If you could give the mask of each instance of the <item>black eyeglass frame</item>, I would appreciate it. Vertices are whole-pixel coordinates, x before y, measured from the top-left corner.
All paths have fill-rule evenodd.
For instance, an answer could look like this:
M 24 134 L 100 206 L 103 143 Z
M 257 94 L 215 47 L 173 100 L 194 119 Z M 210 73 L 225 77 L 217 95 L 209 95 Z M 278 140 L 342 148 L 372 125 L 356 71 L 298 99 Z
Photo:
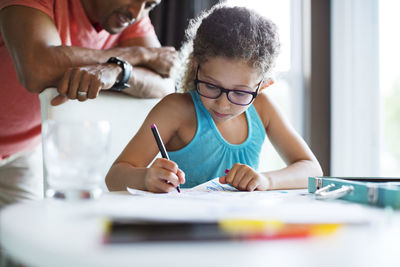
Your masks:
M 194 81 L 195 86 L 196 90 L 201 96 L 212 99 L 216 99 L 220 97 L 223 93 L 226 93 L 227 99 L 232 103 L 236 105 L 245 106 L 246 106 L 252 103 L 255 98 L 257 97 L 259 89 L 263 81 L 263 78 L 258 84 L 255 92 L 243 90 L 226 89 L 208 82 L 204 81 L 198 79 L 198 73 L 200 66 L 200 64 L 199 64 L 196 71 L 196 75 Z M 246 104 L 241 104 L 233 102 L 230 98 L 229 95 L 230 92 L 235 92 L 246 93 L 252 95 L 252 99 Z M 208 96 L 201 94 L 198 88 L 198 83 L 202 83 L 216 88 L 220 90 L 220 92 L 217 96 L 213 97 Z

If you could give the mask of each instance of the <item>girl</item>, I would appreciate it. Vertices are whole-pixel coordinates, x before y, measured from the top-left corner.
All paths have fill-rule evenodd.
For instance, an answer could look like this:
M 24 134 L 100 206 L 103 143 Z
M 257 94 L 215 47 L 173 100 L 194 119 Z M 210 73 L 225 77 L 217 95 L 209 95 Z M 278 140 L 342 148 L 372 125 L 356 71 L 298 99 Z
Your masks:
M 109 191 L 124 190 L 128 187 L 155 192 L 168 192 L 178 187 L 192 187 L 217 177 L 221 183 L 227 183 L 241 190 L 263 190 L 307 187 L 307 176 L 321 176 L 322 171 L 318 161 L 302 139 L 289 125 L 264 91 L 272 82 L 268 75 L 280 48 L 275 25 L 270 21 L 245 8 L 235 7 L 216 6 L 196 20 L 191 22 L 187 35 L 188 40 L 186 46 L 192 50 L 186 61 L 186 70 L 182 84 L 183 93 L 177 93 L 169 95 L 160 101 L 149 114 L 140 129 L 115 162 L 107 174 L 106 181 Z M 259 154 L 266 135 L 288 165 L 284 169 L 261 173 L 257 172 Z M 167 149 L 170 159 L 158 158 L 147 168 L 159 151 L 151 130 L 151 124 L 156 124 Z M 231 170 L 225 175 L 226 168 Z

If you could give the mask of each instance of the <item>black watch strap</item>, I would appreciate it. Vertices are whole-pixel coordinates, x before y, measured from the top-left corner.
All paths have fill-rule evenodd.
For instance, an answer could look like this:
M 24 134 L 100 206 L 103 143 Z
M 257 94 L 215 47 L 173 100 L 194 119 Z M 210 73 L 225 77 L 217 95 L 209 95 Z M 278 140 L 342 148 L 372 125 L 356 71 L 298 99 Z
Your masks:
M 120 91 L 131 86 L 129 84 L 128 82 L 130 78 L 131 74 L 133 68 L 131 64 L 124 60 L 120 58 L 116 57 L 110 57 L 107 62 L 107 63 L 111 63 L 116 64 L 122 68 L 122 77 L 121 79 L 116 81 L 114 85 L 110 88 L 113 90 Z

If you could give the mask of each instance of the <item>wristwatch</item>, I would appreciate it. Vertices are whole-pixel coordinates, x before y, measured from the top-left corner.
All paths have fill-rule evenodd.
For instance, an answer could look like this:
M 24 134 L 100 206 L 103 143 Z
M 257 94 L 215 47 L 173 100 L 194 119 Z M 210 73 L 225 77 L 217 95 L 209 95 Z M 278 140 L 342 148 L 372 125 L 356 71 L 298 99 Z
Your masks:
M 126 88 L 129 88 L 130 86 L 128 82 L 130 78 L 131 74 L 133 68 L 131 64 L 124 60 L 120 58 L 116 57 L 110 57 L 107 62 L 107 63 L 111 63 L 116 64 L 120 67 L 122 68 L 122 77 L 121 79 L 116 81 L 114 85 L 110 88 L 116 91 L 120 91 Z

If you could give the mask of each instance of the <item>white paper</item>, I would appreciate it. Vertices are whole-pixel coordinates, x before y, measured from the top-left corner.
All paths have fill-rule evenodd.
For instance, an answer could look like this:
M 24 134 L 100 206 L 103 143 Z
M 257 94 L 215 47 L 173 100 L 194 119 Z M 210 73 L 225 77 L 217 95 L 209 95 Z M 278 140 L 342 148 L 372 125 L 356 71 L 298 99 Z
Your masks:
M 203 192 L 222 191 L 227 191 L 229 192 L 238 191 L 237 189 L 232 186 L 228 184 L 223 184 L 219 183 L 219 178 L 216 178 L 209 181 L 192 188 L 188 189 L 181 189 L 181 193 L 184 195 L 188 194 L 191 192 Z M 154 195 L 156 194 L 146 191 L 144 191 L 127 187 L 127 191 L 133 195 Z M 162 193 L 157 195 L 172 195 L 179 192 L 175 191 L 174 191 L 169 193 Z
M 280 190 L 247 192 L 238 190 L 228 185 L 220 185 L 217 178 L 193 188 L 187 189 L 181 189 L 181 193 L 174 192 L 158 194 L 127 188 L 132 197 L 125 196 L 123 204 L 117 206 L 110 206 L 108 210 L 109 214 L 114 216 L 157 220 L 210 221 L 231 218 L 273 220 L 294 223 L 353 223 L 358 224 L 371 222 L 371 210 L 360 205 L 343 201 L 317 201 L 312 194 L 308 194 L 306 190 Z M 105 204 L 102 208 L 107 209 Z
M 241 199 L 242 202 L 244 198 L 253 200 L 260 199 L 266 200 L 264 196 L 268 195 L 268 201 L 270 202 L 278 198 L 282 197 L 288 190 L 260 191 L 255 191 L 251 192 L 245 191 L 240 191 L 234 187 L 228 184 L 221 184 L 219 181 L 219 177 L 211 180 L 192 188 L 181 188 L 181 194 L 175 190 L 168 193 L 153 193 L 146 191 L 139 190 L 127 187 L 127 191 L 132 195 L 146 197 L 150 198 L 177 199 L 183 199 L 181 198 L 190 199 L 196 199 L 204 201 L 225 201 L 229 199 L 232 201 L 234 199 Z

